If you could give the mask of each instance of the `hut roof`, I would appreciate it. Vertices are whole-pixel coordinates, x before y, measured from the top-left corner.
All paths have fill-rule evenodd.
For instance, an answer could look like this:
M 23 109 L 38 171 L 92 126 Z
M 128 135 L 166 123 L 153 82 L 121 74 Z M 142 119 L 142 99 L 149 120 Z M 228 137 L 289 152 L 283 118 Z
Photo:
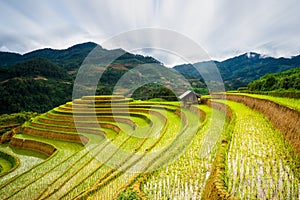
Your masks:
M 187 90 L 187 91 L 178 97 L 181 101 L 183 99 L 190 94 L 192 94 L 196 96 L 198 98 L 201 96 L 195 93 L 195 92 L 191 90 Z
M 191 93 L 195 93 L 193 91 L 189 90 L 187 91 L 181 95 L 179 97 L 180 100 L 187 96 Z

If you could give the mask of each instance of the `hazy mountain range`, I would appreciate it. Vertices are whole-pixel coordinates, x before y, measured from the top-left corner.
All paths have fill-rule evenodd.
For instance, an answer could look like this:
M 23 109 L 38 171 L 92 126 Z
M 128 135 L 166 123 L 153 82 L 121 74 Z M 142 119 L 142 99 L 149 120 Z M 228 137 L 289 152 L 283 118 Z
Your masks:
M 300 55 L 289 58 L 280 58 L 266 57 L 262 55 L 253 52 L 249 52 L 226 60 L 221 62 L 217 61 L 199 62 L 199 63 L 179 65 L 174 67 L 174 69 L 181 73 L 196 77 L 201 78 L 201 75 L 197 72 L 196 68 L 200 68 L 208 65 L 215 64 L 219 70 L 224 82 L 226 89 L 235 89 L 246 86 L 252 81 L 258 79 L 266 74 L 271 73 L 275 73 L 285 71 L 300 66 Z

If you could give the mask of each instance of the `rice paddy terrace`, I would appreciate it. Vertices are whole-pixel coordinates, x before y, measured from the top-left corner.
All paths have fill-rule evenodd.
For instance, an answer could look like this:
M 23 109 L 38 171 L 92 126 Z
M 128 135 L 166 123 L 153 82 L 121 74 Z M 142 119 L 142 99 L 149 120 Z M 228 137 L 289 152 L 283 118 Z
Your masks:
M 299 111 L 296 106 L 285 105 L 283 99 L 260 99 L 260 101 L 275 103 L 282 110 L 275 114 L 289 113 L 294 119 L 278 120 L 289 125 L 289 130 L 277 128 L 276 119 L 264 113 L 259 106 L 262 102 L 253 107 L 245 100 L 250 97 L 229 95 L 227 100 L 209 100 L 206 105 L 183 106 L 180 102 L 156 102 L 138 101 L 120 96 L 86 96 L 60 106 L 28 121 L 20 129 L 14 129 L 14 134 L 9 143 L 0 145 L 0 199 L 7 199 L 198 199 L 300 199 L 299 122 Z M 300 103 L 295 100 L 290 103 Z

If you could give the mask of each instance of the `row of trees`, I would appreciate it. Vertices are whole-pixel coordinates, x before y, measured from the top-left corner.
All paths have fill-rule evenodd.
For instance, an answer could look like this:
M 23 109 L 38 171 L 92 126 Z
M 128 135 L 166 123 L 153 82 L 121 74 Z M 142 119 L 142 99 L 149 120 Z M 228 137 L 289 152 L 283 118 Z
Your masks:
M 149 84 L 138 88 L 137 91 L 136 89 L 132 95 L 133 98 L 143 100 L 147 100 L 157 98 L 163 99 L 169 101 L 173 101 L 177 100 L 177 98 L 175 94 L 169 89 L 161 85 Z

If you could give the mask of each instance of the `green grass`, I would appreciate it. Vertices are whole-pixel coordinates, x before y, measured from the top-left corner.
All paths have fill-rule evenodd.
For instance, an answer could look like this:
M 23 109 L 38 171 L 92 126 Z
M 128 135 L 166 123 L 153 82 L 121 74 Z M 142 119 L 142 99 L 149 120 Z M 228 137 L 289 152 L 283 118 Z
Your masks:
M 0 166 L 1 168 L 0 175 L 5 172 L 9 171 L 13 166 L 13 164 L 8 160 L 2 157 L 0 157 Z

